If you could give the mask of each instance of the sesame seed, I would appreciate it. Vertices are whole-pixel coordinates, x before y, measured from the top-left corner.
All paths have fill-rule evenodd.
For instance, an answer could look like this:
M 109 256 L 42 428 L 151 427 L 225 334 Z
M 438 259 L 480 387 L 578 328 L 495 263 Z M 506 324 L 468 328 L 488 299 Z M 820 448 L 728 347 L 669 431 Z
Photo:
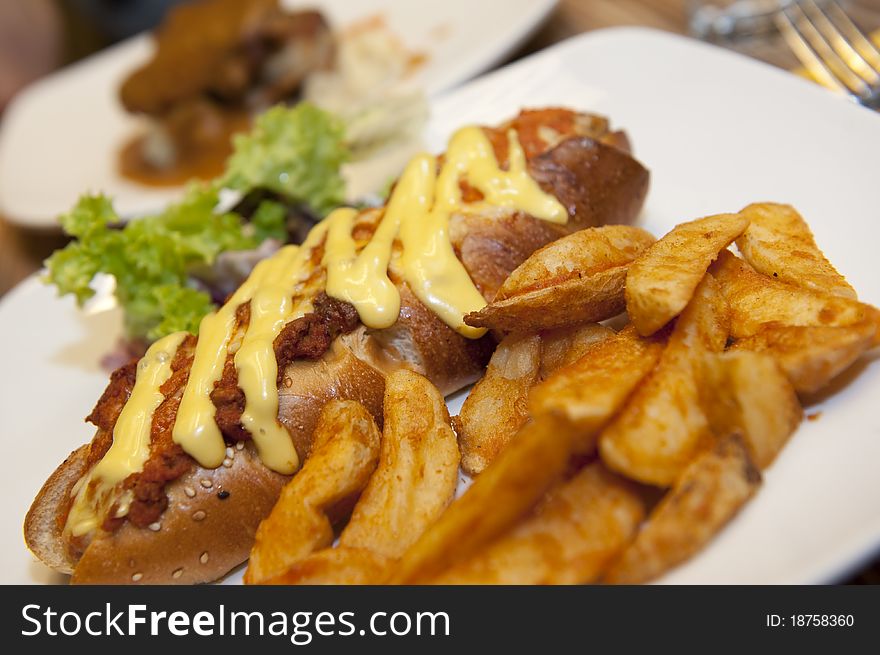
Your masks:
M 192 516 L 193 520 L 197 521 L 201 521 L 205 519 L 206 517 L 206 512 L 203 510 L 196 510 L 198 511 L 194 512 Z
M 236 449 L 240 451 L 244 449 L 244 442 L 240 441 L 236 443 Z
M 153 531 L 159 531 L 161 527 L 160 523 L 158 522 L 154 522 L 148 525 L 149 529 Z
M 210 489 L 213 485 L 213 484 L 212 480 L 205 478 L 204 478 L 200 480 L 200 482 L 201 486 L 207 489 Z
M 222 465 L 226 468 L 231 468 L 233 464 L 233 463 L 232 459 L 228 458 L 224 458 L 223 462 L 222 460 Z
M 292 378 L 288 377 L 290 376 L 285 376 L 283 380 L 283 385 L 284 383 L 285 388 L 291 388 L 293 383 Z
M 225 500 L 226 499 L 230 496 L 230 492 L 227 490 L 222 490 L 217 493 L 217 497 L 221 500 Z
M 226 457 L 230 459 L 234 457 L 235 453 L 232 447 L 227 447 L 225 453 L 226 451 Z
M 186 495 L 187 496 L 191 498 L 195 497 L 196 493 L 196 491 L 190 486 L 184 486 L 184 491 Z
M 141 580 L 143 578 L 143 574 L 139 572 L 132 574 L 131 578 L 133 582 L 137 582 Z
M 179 568 L 174 571 L 173 570 L 172 576 L 175 580 L 181 577 L 183 573 L 183 568 Z
M 209 559 L 209 555 L 207 551 L 206 551 L 201 554 L 199 561 L 203 564 L 207 564 L 207 563 Z

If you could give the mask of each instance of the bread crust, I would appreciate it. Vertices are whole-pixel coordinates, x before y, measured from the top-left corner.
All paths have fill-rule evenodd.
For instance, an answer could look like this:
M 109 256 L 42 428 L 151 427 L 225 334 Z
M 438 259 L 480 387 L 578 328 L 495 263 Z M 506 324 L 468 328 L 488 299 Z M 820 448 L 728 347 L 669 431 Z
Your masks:
M 194 466 L 192 471 L 166 486 L 169 504 L 158 522 L 148 529 L 137 528 L 127 521 L 114 532 L 100 530 L 93 538 L 74 569 L 71 582 L 75 584 L 191 584 L 208 582 L 220 578 L 246 559 L 260 519 L 268 514 L 289 477 L 276 473 L 262 464 L 252 444 L 248 442 L 241 450 L 232 447 L 231 465 L 210 469 Z
M 76 564 L 67 551 L 62 536 L 63 524 L 58 514 L 69 506 L 68 499 L 75 484 L 87 471 L 89 466 L 88 457 L 91 444 L 84 444 L 68 456 L 63 463 L 56 468 L 39 491 L 26 516 L 24 526 L 24 536 L 27 547 L 46 565 L 62 573 L 72 573 Z

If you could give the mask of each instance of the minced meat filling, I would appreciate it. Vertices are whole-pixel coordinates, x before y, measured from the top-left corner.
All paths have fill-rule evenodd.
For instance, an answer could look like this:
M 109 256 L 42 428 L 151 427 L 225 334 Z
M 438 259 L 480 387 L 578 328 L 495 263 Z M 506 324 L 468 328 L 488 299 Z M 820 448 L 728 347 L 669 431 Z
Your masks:
M 350 303 L 334 299 L 322 292 L 315 300 L 313 312 L 291 322 L 283 329 L 274 342 L 275 355 L 278 362 L 278 383 L 282 378 L 284 369 L 290 362 L 301 359 L 315 360 L 321 357 L 329 348 L 333 340 L 338 336 L 352 331 L 359 325 L 359 317 L 357 311 Z
M 137 361 L 133 360 L 112 372 L 110 381 L 106 389 L 90 414 L 85 420 L 96 426 L 98 431 L 90 446 L 88 458 L 88 466 L 92 466 L 102 459 L 112 444 L 112 432 L 118 418 L 133 389 L 136 377 Z

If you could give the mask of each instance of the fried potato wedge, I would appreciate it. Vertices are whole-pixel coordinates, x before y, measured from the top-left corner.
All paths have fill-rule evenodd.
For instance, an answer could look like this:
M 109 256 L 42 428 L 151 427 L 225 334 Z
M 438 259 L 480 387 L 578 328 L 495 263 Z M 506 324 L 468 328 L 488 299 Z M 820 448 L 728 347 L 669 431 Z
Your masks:
M 608 225 L 578 231 L 555 241 L 537 250 L 509 275 L 497 293 L 495 300 L 502 300 L 528 292 L 557 285 L 576 278 L 587 277 L 599 272 L 628 264 L 655 240 L 651 234 L 640 228 L 622 225 Z
M 610 560 L 628 545 L 644 517 L 644 503 L 631 483 L 609 472 L 601 463 L 596 462 L 584 468 L 570 480 L 550 491 L 548 499 L 511 531 L 470 558 L 454 566 L 431 582 L 440 584 L 574 584 L 591 582 L 598 578 Z
M 590 345 L 610 337 L 616 334 L 612 329 L 597 323 L 589 323 L 584 325 L 545 331 L 540 334 L 541 346 L 539 379 L 543 380 L 558 369 L 573 363 L 582 357 Z
M 683 311 L 689 302 L 708 267 L 725 248 L 744 232 L 748 224 L 747 217 L 733 214 L 720 214 L 677 225 L 673 230 L 649 247 L 630 265 L 626 282 L 626 307 L 631 320 L 640 334 L 647 336 L 654 333 Z
M 473 483 L 461 498 L 456 500 L 404 555 L 393 576 L 392 582 L 408 584 L 426 581 L 450 566 L 453 562 L 468 556 L 516 523 L 564 473 L 577 439 L 578 431 L 561 416 L 548 415 L 523 427 L 496 459 Z
M 467 315 L 464 321 L 470 325 L 511 332 L 531 332 L 603 320 L 619 314 L 624 310 L 624 289 L 627 265 L 655 239 L 641 228 L 619 225 L 611 225 L 578 231 L 551 243 L 535 252 L 509 276 L 499 290 L 494 301 L 480 311 Z
M 880 309 L 871 305 L 864 305 L 867 316 L 866 317 L 866 321 L 873 326 L 874 334 L 871 345 L 873 347 L 880 346 Z
M 654 367 L 664 347 L 659 340 L 640 338 L 633 329 L 628 328 L 613 336 L 589 345 L 580 359 L 556 371 L 532 390 L 529 401 L 530 411 L 535 419 L 547 415 L 561 415 L 580 430 L 578 452 L 588 453 L 595 449 L 595 437 L 626 401 L 640 382 Z
M 386 382 L 384 408 L 384 429 L 378 466 L 360 497 L 348 523 L 340 536 L 339 545 L 345 548 L 365 550 L 389 559 L 398 558 L 446 508 L 453 498 L 458 480 L 459 452 L 456 436 L 452 429 L 444 400 L 437 388 L 423 376 L 407 370 L 400 370 L 388 376 Z
M 857 301 L 828 294 L 807 290 L 758 273 L 748 263 L 725 250 L 710 270 L 717 279 L 731 310 L 731 336 L 737 339 L 753 336 L 768 326 L 841 326 L 852 325 L 871 318 L 873 308 Z
M 494 301 L 479 311 L 467 314 L 464 319 L 468 325 L 509 332 L 532 332 L 604 320 L 616 316 L 625 310 L 624 290 L 627 274 L 627 265 L 622 265 L 586 276 L 566 280 L 555 285 L 530 291 L 501 300 Z
M 801 215 L 790 205 L 771 203 L 756 203 L 748 206 L 739 213 L 749 221 L 748 229 L 735 241 L 737 246 L 745 259 L 756 271 L 796 286 L 856 300 L 856 293 L 852 287 L 827 259 L 816 244 L 813 234 Z
M 559 370 L 535 389 L 529 399 L 534 421 L 526 424 L 475 481 L 462 497 L 455 501 L 404 555 L 392 578 L 392 582 L 411 583 L 426 582 L 457 562 L 468 557 L 516 524 L 563 475 L 573 454 L 589 453 L 595 446 L 595 435 L 611 418 L 642 378 L 653 366 L 663 346 L 658 342 L 639 338 L 631 329 L 591 345 L 580 360 Z
M 312 452 L 300 471 L 287 483 L 270 515 L 260 523 L 244 579 L 247 584 L 255 584 L 283 573 L 294 563 L 316 550 L 332 543 L 334 511 L 341 506 L 349 506 L 350 500 L 364 489 L 379 460 L 380 434 L 369 412 L 356 401 L 332 400 L 324 406 L 316 426 Z
M 703 358 L 709 353 L 723 351 L 727 338 L 727 309 L 725 301 L 711 275 L 706 273 L 688 305 L 679 317 L 657 366 L 616 418 L 599 436 L 600 455 L 609 468 L 632 479 L 659 486 L 669 486 L 678 478 L 681 472 L 711 437 L 708 421 L 699 404 L 700 375 Z
M 770 465 L 796 429 L 802 418 L 803 412 L 793 387 L 774 359 L 766 354 L 742 350 L 729 352 L 706 358 L 704 364 L 703 405 L 713 431 L 716 435 L 741 434 L 754 462 L 762 470 Z
M 766 353 L 774 357 L 798 394 L 812 394 L 822 389 L 841 373 L 847 369 L 866 351 L 871 348 L 876 329 L 870 322 L 865 321 L 851 325 L 838 327 L 769 326 L 762 329 L 755 335 L 736 341 L 732 347 L 732 351 L 752 351 Z
M 358 585 L 381 584 L 387 576 L 393 561 L 369 550 L 338 547 L 317 551 L 292 564 L 285 572 L 259 582 L 265 585 Z
M 508 442 L 528 420 L 528 393 L 538 377 L 541 361 L 541 339 L 538 335 L 522 337 L 511 335 L 502 340 L 492 356 L 485 374 L 472 389 L 455 420 L 461 451 L 462 469 L 472 477 L 482 472 Z
M 604 582 L 616 584 L 635 584 L 649 581 L 661 575 L 695 554 L 705 545 L 729 522 L 756 491 L 761 481 L 761 474 L 750 460 L 747 448 L 740 437 L 733 435 L 722 439 L 712 449 L 701 454 L 685 470 L 674 486 L 655 508 L 633 542 L 605 574 Z

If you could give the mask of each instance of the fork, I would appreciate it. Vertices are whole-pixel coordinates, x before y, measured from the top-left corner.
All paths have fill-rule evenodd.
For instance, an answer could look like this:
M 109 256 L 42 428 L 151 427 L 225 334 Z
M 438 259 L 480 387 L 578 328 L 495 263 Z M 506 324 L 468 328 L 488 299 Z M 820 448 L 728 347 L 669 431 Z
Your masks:
M 777 14 L 775 19 L 780 32 L 794 53 L 815 79 L 828 88 L 848 95 L 859 104 L 875 110 L 880 109 L 880 52 L 863 32 L 859 30 L 835 0 L 823 1 L 820 6 L 813 0 L 796 0 L 786 4 Z

